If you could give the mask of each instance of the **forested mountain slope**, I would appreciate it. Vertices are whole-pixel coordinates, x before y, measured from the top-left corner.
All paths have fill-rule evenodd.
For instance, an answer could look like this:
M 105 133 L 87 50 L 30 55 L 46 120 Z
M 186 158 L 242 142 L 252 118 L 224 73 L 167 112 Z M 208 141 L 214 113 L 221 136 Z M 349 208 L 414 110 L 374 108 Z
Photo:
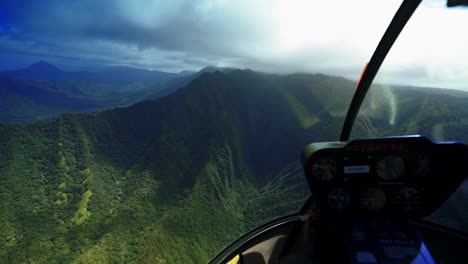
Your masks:
M 228 72 L 203 73 L 185 87 L 172 94 L 158 100 L 142 102 L 127 108 L 119 108 L 95 114 L 66 114 L 54 121 L 23 125 L 0 125 L 0 223 L 0 262 L 77 263 L 109 262 L 196 263 L 205 262 L 225 245 L 249 229 L 275 217 L 298 210 L 309 193 L 298 162 L 303 146 L 313 141 L 336 140 L 356 82 L 341 78 L 317 74 L 270 75 L 248 71 L 233 70 Z M 386 112 L 382 110 L 380 115 L 359 118 L 356 134 L 361 135 L 398 129 L 394 124 L 388 125 Z M 428 108 L 436 104 L 426 104 Z

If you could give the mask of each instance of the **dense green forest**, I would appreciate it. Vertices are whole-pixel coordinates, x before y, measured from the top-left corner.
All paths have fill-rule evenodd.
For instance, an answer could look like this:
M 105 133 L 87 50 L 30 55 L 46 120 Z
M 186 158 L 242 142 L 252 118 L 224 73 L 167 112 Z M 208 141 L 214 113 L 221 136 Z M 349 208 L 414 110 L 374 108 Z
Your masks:
M 4 124 L 0 126 L 0 263 L 146 263 L 203 263 L 231 241 L 255 226 L 279 216 L 297 211 L 309 194 L 298 159 L 303 146 L 314 141 L 336 140 L 356 83 L 342 78 L 316 74 L 271 75 L 248 71 L 235 70 L 227 72 L 204 73 L 182 89 L 163 98 L 138 103 L 130 107 L 113 109 L 95 114 L 66 114 L 53 121 L 18 125 Z M 388 90 L 377 86 L 358 117 L 354 137 L 395 134 L 420 133 L 430 136 L 467 138 L 458 128 L 467 128 L 466 113 L 460 110 L 468 99 L 435 90 L 406 89 L 402 87 L 391 87 L 392 96 L 398 102 L 399 114 L 394 114 L 387 105 Z M 463 208 L 457 207 L 444 214 L 461 213 Z

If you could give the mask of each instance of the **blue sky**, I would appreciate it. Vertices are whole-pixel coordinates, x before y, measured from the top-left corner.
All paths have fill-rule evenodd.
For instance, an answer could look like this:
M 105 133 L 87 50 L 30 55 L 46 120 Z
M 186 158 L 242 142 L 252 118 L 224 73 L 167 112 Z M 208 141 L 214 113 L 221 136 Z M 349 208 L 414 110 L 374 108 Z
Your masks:
M 261 71 L 282 73 L 301 72 L 321 72 L 357 79 L 362 68 L 368 60 L 399 5 L 400 1 L 376 0 L 334 1 L 293 0 L 166 0 L 99 0 L 71 0 L 27 1 L 2 0 L 0 4 L 0 70 L 24 67 L 38 60 L 45 60 L 68 70 L 86 69 L 104 65 L 120 65 L 169 71 L 196 70 L 208 65 L 248 68 Z M 468 80 L 468 52 L 464 52 L 468 44 L 467 30 L 468 10 L 446 10 L 444 1 L 430 0 L 423 3 L 389 55 L 388 61 L 383 65 L 379 80 L 386 82 L 457 88 L 464 88 Z

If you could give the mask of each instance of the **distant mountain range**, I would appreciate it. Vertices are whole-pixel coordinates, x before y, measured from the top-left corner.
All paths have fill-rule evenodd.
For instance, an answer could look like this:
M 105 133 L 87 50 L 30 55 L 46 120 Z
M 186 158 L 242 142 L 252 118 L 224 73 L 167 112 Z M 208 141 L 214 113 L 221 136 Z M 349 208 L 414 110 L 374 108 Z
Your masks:
M 27 121 L 45 119 L 56 116 L 64 112 L 69 112 L 88 111 L 98 109 L 100 105 L 99 101 L 89 98 L 84 98 L 80 90 L 71 90 L 67 92 L 77 96 L 70 96 L 65 93 L 46 88 L 34 81 L 15 79 L 7 75 L 0 75 L 0 122 L 23 122 Z
M 79 72 L 66 72 L 44 61 L 41 61 L 23 69 L 0 72 L 0 92 L 2 96 L 0 100 L 0 123 L 21 123 L 52 118 L 67 112 L 90 112 L 115 107 L 127 106 L 143 100 L 154 99 L 167 95 L 184 86 L 201 73 L 185 71 L 178 74 L 125 67 L 107 67 L 94 72 L 83 71 Z
M 251 228 L 278 216 L 297 211 L 309 193 L 298 160 L 301 149 L 310 142 L 337 140 L 356 82 L 342 78 L 318 74 L 273 75 L 246 70 L 207 69 L 180 89 L 159 99 L 140 102 L 129 107 L 113 109 L 94 114 L 65 114 L 53 121 L 22 125 L 0 125 L 0 235 L 0 263 L 36 262 L 41 263 L 102 263 L 115 262 L 138 263 L 204 263 L 224 246 Z M 448 95 L 444 91 L 399 87 L 384 88 L 376 86 L 364 103 L 353 133 L 354 137 L 421 133 L 431 137 L 468 140 L 467 97 Z M 431 219 L 460 228 L 468 228 L 466 194 L 462 192 L 452 197 L 452 201 Z M 28 82 L 21 81 L 21 89 L 28 89 Z M 80 89 L 69 92 L 80 97 Z M 54 95 L 40 95 L 48 99 Z
M 213 72 L 217 71 L 228 72 L 234 70 L 230 68 L 220 68 L 209 66 L 197 72 L 183 71 L 178 74 L 125 67 L 109 67 L 93 72 L 84 71 L 78 72 L 66 72 L 44 61 L 40 61 L 24 69 L 0 72 L 0 92 L 2 96 L 0 100 L 0 123 L 23 123 L 54 118 L 61 114 L 69 112 L 93 112 L 110 108 L 128 106 L 140 101 L 156 99 L 172 93 L 183 87 L 195 78 L 206 72 Z
M 43 61 L 40 61 L 31 65 L 27 68 L 1 72 L 4 74 L 21 79 L 44 81 L 45 80 L 73 80 L 97 83 L 126 84 L 134 82 L 138 82 L 146 84 L 152 84 L 168 80 L 176 76 L 176 73 L 170 73 L 159 71 L 150 70 L 119 66 L 111 67 L 107 67 L 94 72 L 83 71 L 75 72 L 65 72 L 53 65 Z

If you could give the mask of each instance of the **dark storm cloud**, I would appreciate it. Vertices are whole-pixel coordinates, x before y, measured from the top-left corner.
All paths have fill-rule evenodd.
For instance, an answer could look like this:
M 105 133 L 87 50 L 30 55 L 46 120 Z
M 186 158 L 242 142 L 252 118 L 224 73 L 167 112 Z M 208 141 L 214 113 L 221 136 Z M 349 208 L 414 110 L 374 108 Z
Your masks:
M 74 57 L 78 53 L 87 53 L 93 56 L 102 53 L 97 59 L 101 61 L 111 60 L 118 61 L 128 61 L 125 49 L 129 47 L 136 48 L 136 51 L 146 51 L 150 53 L 162 53 L 166 51 L 183 53 L 202 63 L 237 55 L 239 42 L 249 41 L 253 37 L 258 38 L 261 33 L 255 26 L 243 21 L 239 10 L 224 10 L 215 6 L 209 1 L 169 1 L 165 3 L 161 1 L 8 1 L 2 5 L 8 16 L 3 25 L 8 27 L 8 32 L 2 32 L 1 48 L 16 53 L 61 57 Z M 164 54 L 153 59 L 164 60 Z M 186 57 L 175 60 L 190 61 Z M 102 43 L 108 43 L 108 49 L 104 48 Z M 95 46 L 96 41 L 100 41 L 101 45 Z M 145 54 L 136 55 L 136 60 Z M 98 58 L 103 57 L 110 52 L 106 58 Z
M 14 54 L 42 56 L 46 59 L 62 58 L 71 61 L 75 59 L 82 61 L 122 64 L 151 68 L 168 65 L 162 68 L 175 70 L 200 68 L 210 64 L 282 72 L 327 70 L 333 73 L 339 68 L 356 74 L 365 61 L 356 62 L 356 55 L 360 52 L 349 52 L 354 46 L 349 43 L 344 50 L 341 46 L 343 41 L 336 39 L 337 31 L 347 32 L 354 27 L 347 24 L 348 29 L 326 21 L 336 22 L 332 16 L 324 16 L 320 2 L 312 2 L 299 0 L 286 5 L 287 1 L 274 1 L 262 0 L 254 1 L 240 0 L 236 1 L 216 0 L 127 1 L 121 0 L 83 1 L 6 1 L 0 7 L 9 15 L 3 25 L 5 29 L 0 35 L 0 49 Z M 324 30 L 320 23 L 334 27 Z M 326 7 L 331 13 L 334 7 Z M 351 71 L 349 65 L 340 64 L 353 64 Z M 362 49 L 363 44 L 356 45 Z
M 356 78 L 364 67 L 398 7 L 398 2 L 383 0 L 335 1 L 289 0 L 129 0 L 69 0 L 31 1 L 1 0 L 0 7 L 0 69 L 21 62 L 26 63 L 28 55 L 33 61 L 39 58 L 58 64 L 76 65 L 86 67 L 97 64 L 114 64 L 173 71 L 199 69 L 207 65 L 247 68 L 270 72 L 319 72 Z M 395 80 L 405 81 L 415 79 L 420 85 L 440 80 L 440 86 L 445 85 L 447 78 L 453 83 L 465 83 L 468 78 L 466 48 L 468 41 L 465 28 L 452 25 L 466 25 L 466 13 L 454 12 L 447 14 L 439 4 L 429 1 L 414 16 L 393 49 L 400 52 L 391 54 L 382 71 Z M 414 45 L 422 41 L 425 45 Z M 435 31 L 440 37 L 434 38 Z M 15 58 L 22 58 L 15 63 Z

